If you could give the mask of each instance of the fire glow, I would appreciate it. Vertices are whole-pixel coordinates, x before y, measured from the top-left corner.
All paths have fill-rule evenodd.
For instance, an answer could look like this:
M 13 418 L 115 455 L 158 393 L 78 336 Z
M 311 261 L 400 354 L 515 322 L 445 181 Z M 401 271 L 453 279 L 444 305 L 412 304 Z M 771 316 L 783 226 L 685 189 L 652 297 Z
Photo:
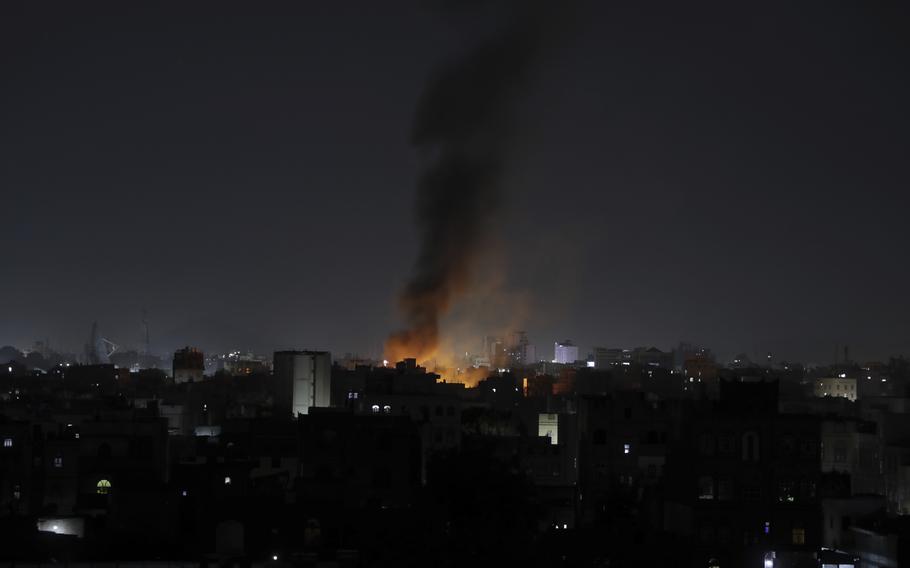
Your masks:
M 455 368 L 453 357 L 440 354 L 441 322 L 456 302 L 471 292 L 469 284 L 479 256 L 488 240 L 491 226 L 502 200 L 502 179 L 511 132 L 512 116 L 517 96 L 537 60 L 543 24 L 547 21 L 536 2 L 526 2 L 519 14 L 511 12 L 499 31 L 462 56 L 445 65 L 432 75 L 422 94 L 415 114 L 412 141 L 425 161 L 419 176 L 416 209 L 420 242 L 413 272 L 398 300 L 406 328 L 391 334 L 384 346 L 384 358 L 394 362 L 410 357 L 430 369 Z M 463 373 L 441 373 L 448 381 L 477 382 L 466 369 Z

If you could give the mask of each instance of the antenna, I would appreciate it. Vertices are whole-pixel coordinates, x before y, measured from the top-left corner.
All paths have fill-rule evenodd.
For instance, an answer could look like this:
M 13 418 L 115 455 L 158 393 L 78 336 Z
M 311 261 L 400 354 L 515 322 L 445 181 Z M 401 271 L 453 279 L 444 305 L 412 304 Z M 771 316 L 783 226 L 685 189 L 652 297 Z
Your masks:
M 149 330 L 147 314 L 147 310 L 143 307 L 141 311 L 141 319 L 143 327 L 144 333 L 144 351 L 143 355 L 148 356 L 150 351 L 150 345 Z

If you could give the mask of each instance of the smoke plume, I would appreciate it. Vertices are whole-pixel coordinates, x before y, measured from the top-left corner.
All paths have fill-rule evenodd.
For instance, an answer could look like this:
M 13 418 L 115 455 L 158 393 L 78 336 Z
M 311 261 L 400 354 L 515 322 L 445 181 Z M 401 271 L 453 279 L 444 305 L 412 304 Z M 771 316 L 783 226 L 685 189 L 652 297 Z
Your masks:
M 385 346 L 386 358 L 395 361 L 411 356 L 421 362 L 435 358 L 440 339 L 440 323 L 453 305 L 468 289 L 476 260 L 488 237 L 492 220 L 502 205 L 501 184 L 516 103 L 538 57 L 541 46 L 544 19 L 537 1 L 512 2 L 508 17 L 493 35 L 461 57 L 445 65 L 432 75 L 421 97 L 414 120 L 412 142 L 426 161 L 419 178 L 416 208 L 420 245 L 413 273 L 399 298 L 407 328 L 389 336 Z

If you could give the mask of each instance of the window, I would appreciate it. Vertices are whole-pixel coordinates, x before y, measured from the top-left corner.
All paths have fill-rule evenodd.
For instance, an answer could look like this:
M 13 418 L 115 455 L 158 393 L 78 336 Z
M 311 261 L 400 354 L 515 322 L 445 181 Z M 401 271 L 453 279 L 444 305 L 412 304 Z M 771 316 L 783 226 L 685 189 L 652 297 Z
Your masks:
M 5 448 L 9 448 L 13 446 L 13 439 L 11 438 L 4 438 L 4 442 L 3 445 Z
M 53 463 L 55 468 L 62 468 L 63 466 L 63 458 L 60 456 L 56 456 L 54 459 Z
M 779 481 L 778 488 L 778 502 L 787 502 L 791 503 L 796 501 L 796 484 L 793 480 L 786 479 Z
M 745 501 L 760 501 L 762 498 L 762 490 L 761 486 L 759 482 L 751 482 L 753 483 L 744 484 L 742 488 L 742 496 Z
M 715 449 L 715 442 L 714 437 L 706 433 L 702 433 L 698 438 L 698 450 L 700 455 L 705 456 L 710 456 L 714 455 Z
M 624 409 L 624 418 L 628 420 L 629 419 L 631 419 L 632 415 L 632 409 L 631 407 L 627 407 L 625 408 Z
M 435 409 L 435 415 L 438 416 L 443 416 L 443 408 L 441 405 L 437 405 Z
M 447 416 L 452 417 L 455 415 L 455 411 L 453 406 L 448 406 L 446 410 L 447 412 Z
M 373 404 L 371 408 L 373 413 L 379 413 L 380 409 L 380 406 L 376 404 Z
M 629 443 L 625 443 L 624 445 L 623 443 L 623 454 L 627 455 L 630 454 L 631 450 L 631 446 Z
M 384 405 L 382 409 L 384 414 L 390 414 L 391 412 L 391 406 L 389 405 Z
M 224 479 L 224 483 L 225 485 L 229 485 L 233 482 L 232 481 L 230 476 L 225 476 Z
M 805 529 L 801 527 L 796 527 L 792 529 L 792 544 L 797 545 L 804 545 L 806 536 L 805 533 Z
M 796 451 L 796 442 L 795 438 L 791 435 L 787 434 L 782 436 L 779 440 L 779 450 L 782 456 L 793 456 Z
M 847 449 L 846 442 L 839 440 L 835 442 L 834 449 L 834 461 L 837 462 L 842 463 L 847 461 Z
M 110 481 L 106 479 L 102 479 L 97 482 L 96 486 L 96 490 L 97 494 L 101 495 L 105 495 L 109 494 L 112 488 L 112 485 Z
M 717 499 L 719 500 L 728 501 L 734 499 L 733 480 L 729 477 L 722 477 L 718 479 L 717 486 Z
M 735 446 L 734 437 L 729 434 L 723 434 L 717 437 L 717 450 L 718 454 L 726 456 L 735 455 Z
M 759 461 L 760 452 L 759 451 L 759 438 L 757 433 L 753 432 L 746 432 L 742 438 L 742 457 L 743 461 Z
M 698 499 L 703 500 L 714 500 L 714 481 L 712 476 L 701 476 L 698 480 Z
M 817 442 L 811 439 L 801 439 L 799 443 L 800 453 L 801 457 L 808 458 L 813 458 L 816 454 Z

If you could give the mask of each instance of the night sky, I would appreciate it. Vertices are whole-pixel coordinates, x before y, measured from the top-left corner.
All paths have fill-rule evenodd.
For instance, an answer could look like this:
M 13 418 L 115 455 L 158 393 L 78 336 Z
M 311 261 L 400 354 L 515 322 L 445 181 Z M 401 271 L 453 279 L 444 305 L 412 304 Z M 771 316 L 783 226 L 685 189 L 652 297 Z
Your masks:
M 209 350 L 319 348 L 377 356 L 387 334 L 401 325 L 396 300 L 411 271 L 418 248 L 414 201 L 420 158 L 408 141 L 418 100 L 434 68 L 470 48 L 487 29 L 457 9 L 437 10 L 431 2 L 63 3 L 12 1 L 0 3 L 0 189 L 2 196 L 0 299 L 0 344 L 28 345 L 45 336 L 60 350 L 80 351 L 96 319 L 104 335 L 127 347 L 140 345 L 142 308 L 147 309 L 154 350 L 190 344 Z M 548 358 L 555 339 L 572 338 L 583 347 L 655 345 L 669 350 L 683 339 L 712 347 L 725 358 L 741 352 L 822 363 L 833 360 L 836 345 L 849 344 L 856 359 L 910 353 L 909 197 L 910 61 L 907 9 L 896 2 L 662 3 L 578 2 L 566 30 L 547 49 L 515 112 L 518 128 L 503 179 L 504 199 L 496 214 L 481 274 L 495 274 L 495 293 L 485 284 L 465 301 L 485 314 L 506 311 Z

